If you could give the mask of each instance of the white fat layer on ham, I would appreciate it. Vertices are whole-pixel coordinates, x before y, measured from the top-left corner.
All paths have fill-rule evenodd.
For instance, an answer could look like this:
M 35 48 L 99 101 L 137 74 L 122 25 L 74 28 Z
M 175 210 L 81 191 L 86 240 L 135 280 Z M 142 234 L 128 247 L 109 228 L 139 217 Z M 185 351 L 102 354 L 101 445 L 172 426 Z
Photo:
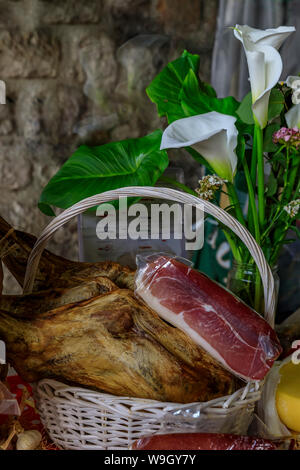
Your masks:
M 193 286 L 189 286 L 190 290 L 195 291 L 195 296 L 196 306 L 189 308 L 189 313 L 200 308 L 213 313 L 228 327 L 239 342 L 245 344 L 246 347 L 252 349 L 254 353 L 251 363 L 248 369 L 248 376 L 243 374 L 239 371 L 232 368 L 215 348 L 202 337 L 200 333 L 186 323 L 185 317 L 186 309 L 179 313 L 175 313 L 170 309 L 162 305 L 163 302 L 168 300 L 168 295 L 160 297 L 159 298 L 153 295 L 151 290 L 155 284 L 159 284 L 165 279 L 170 279 L 170 275 L 160 275 L 158 280 L 155 276 L 146 276 L 144 270 L 140 270 L 136 278 L 136 293 L 154 310 L 164 319 L 180 329 L 190 336 L 195 342 L 205 350 L 230 372 L 247 381 L 252 381 L 253 379 L 249 374 L 252 370 L 258 354 L 260 357 L 260 361 L 268 368 L 265 356 L 259 347 L 255 347 L 248 343 L 245 338 L 242 338 L 238 331 L 232 327 L 232 325 L 211 305 L 197 299 L 197 290 Z M 177 280 L 171 277 L 172 281 L 176 284 Z M 235 345 L 232 343 L 232 349 L 235 349 Z
M 257 348 L 248 343 L 245 339 L 241 337 L 241 336 L 237 330 L 233 328 L 229 321 L 217 311 L 212 305 L 205 303 L 197 298 L 197 291 L 195 291 L 195 297 L 193 300 L 196 306 L 188 310 L 188 313 L 190 313 L 199 309 L 203 309 L 207 312 L 213 312 L 220 320 L 223 323 L 230 329 L 232 333 L 237 339 L 239 343 L 243 343 L 246 347 L 255 351 L 257 350 Z M 158 280 L 154 278 L 148 283 L 148 289 L 151 293 L 151 288 L 157 284 L 161 283 L 165 279 L 170 279 L 170 276 L 160 276 Z M 165 309 L 171 314 L 176 316 L 176 318 L 180 318 L 181 322 L 179 322 L 179 325 L 185 325 L 186 322 L 183 315 L 187 312 L 183 311 L 177 315 L 169 309 Z M 161 303 L 164 302 L 168 302 L 168 294 L 164 297 L 157 298 L 151 294 L 149 294 L 157 300 L 162 309 L 163 307 Z M 195 333 L 200 336 L 199 331 Z M 188 325 L 185 326 L 190 329 Z M 194 331 L 194 329 L 191 330 Z
M 230 367 L 225 361 L 223 357 L 203 338 L 189 326 L 186 323 L 182 318 L 182 313 L 178 315 L 174 313 L 165 307 L 161 305 L 160 301 L 156 297 L 151 294 L 150 290 L 143 286 L 139 287 L 137 282 L 137 287 L 136 292 L 145 302 L 148 306 L 158 313 L 163 319 L 177 327 L 183 331 L 201 347 L 205 350 L 214 358 L 228 370 L 235 375 L 237 372 L 230 368 Z M 239 376 L 247 381 L 251 378 L 239 374 Z M 206 306 L 211 308 L 209 305 Z
M 136 292 L 144 301 L 148 306 L 158 313 L 160 317 L 186 333 L 192 340 L 206 351 L 228 371 L 235 375 L 238 373 L 239 377 L 247 381 L 252 380 L 250 377 L 246 377 L 230 367 L 221 355 L 201 336 L 187 324 L 183 318 L 184 311 L 177 315 L 161 304 L 159 299 L 152 295 L 149 286 L 145 287 L 137 278 L 136 287 L 137 285 Z M 207 304 L 207 311 L 216 311 L 212 306 Z

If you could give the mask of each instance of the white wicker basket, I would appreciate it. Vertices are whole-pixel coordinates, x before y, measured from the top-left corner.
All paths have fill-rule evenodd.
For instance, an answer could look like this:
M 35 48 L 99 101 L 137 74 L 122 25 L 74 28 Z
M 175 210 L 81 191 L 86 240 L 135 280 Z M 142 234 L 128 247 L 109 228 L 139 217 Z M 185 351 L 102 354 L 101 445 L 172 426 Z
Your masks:
M 150 400 L 115 396 L 77 387 L 71 387 L 50 379 L 43 379 L 34 388 L 37 407 L 44 425 L 54 443 L 63 449 L 96 450 L 128 449 L 132 442 L 142 436 L 182 431 L 189 432 L 219 432 L 241 434 L 245 434 L 251 421 L 255 404 L 260 397 L 260 390 L 252 384 L 236 392 L 232 395 L 204 403 L 186 404 L 169 403 Z
M 246 433 L 251 419 L 255 404 L 260 397 L 261 384 L 250 383 L 230 396 L 220 398 L 204 403 L 185 404 L 167 403 L 150 400 L 114 396 L 77 387 L 72 387 L 46 378 L 35 385 L 36 402 L 43 423 L 53 441 L 60 447 L 64 449 L 128 449 L 134 440 L 142 436 L 166 432 L 180 432 L 180 430 L 199 432 L 228 432 L 240 434 Z M 203 209 L 232 230 L 244 243 L 249 250 L 258 267 L 264 289 L 265 311 L 266 318 L 273 327 L 274 323 L 275 297 L 273 276 L 261 250 L 250 233 L 234 218 L 220 208 L 211 203 L 191 195 L 167 188 L 137 187 L 129 187 L 110 191 L 90 197 L 74 205 L 52 220 L 39 237 L 29 257 L 24 284 L 24 292 L 31 292 L 41 255 L 48 241 L 57 229 L 64 225 L 67 221 L 88 209 L 102 203 L 114 200 L 121 196 L 150 197 L 198 206 L 202 204 Z

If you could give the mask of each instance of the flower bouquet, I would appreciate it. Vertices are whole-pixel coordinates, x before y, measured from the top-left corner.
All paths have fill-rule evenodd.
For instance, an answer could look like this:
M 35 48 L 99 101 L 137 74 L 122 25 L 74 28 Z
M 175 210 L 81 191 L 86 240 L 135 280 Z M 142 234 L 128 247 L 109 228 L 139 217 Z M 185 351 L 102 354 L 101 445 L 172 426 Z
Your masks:
M 277 50 L 294 28 L 282 27 L 272 30 L 261 31 L 245 26 L 237 26 L 233 30 L 234 36 L 243 43 L 249 69 L 251 91 L 240 104 L 229 97 L 219 101 L 213 94 L 212 89 L 205 85 L 210 95 L 204 103 L 211 111 L 196 115 L 198 104 L 200 109 L 204 91 L 199 91 L 196 75 L 190 69 L 188 78 L 184 79 L 181 105 L 186 117 L 176 120 L 166 112 L 170 124 L 163 134 L 161 148 L 189 147 L 204 159 L 204 163 L 210 174 L 201 179 L 196 190 L 200 197 L 217 202 L 217 190 L 224 191 L 228 199 L 227 209 L 239 222 L 247 227 L 263 250 L 267 260 L 273 268 L 276 264 L 282 245 L 290 241 L 285 237 L 290 228 L 299 236 L 296 220 L 300 206 L 299 191 L 300 147 L 300 77 L 290 77 L 284 82 L 278 82 L 282 72 L 282 60 Z M 230 288 L 235 291 L 259 312 L 263 312 L 260 280 L 256 272 L 256 281 L 251 285 L 248 278 L 244 284 L 245 270 L 255 270 L 250 255 L 233 235 L 223 227 L 225 235 L 229 243 L 235 260 L 241 264 L 241 269 L 236 271 L 236 279 L 231 280 Z M 248 197 L 248 207 L 243 210 L 236 191 L 237 177 Z M 158 84 L 157 78 L 148 89 L 150 97 L 157 103 L 157 96 L 155 88 Z
M 111 189 L 135 185 L 154 185 L 160 177 L 175 187 L 220 205 L 220 194 L 223 194 L 223 207 L 251 232 L 262 249 L 270 266 L 275 267 L 282 245 L 294 240 L 286 237 L 287 233 L 293 231 L 299 237 L 297 222 L 300 205 L 299 191 L 300 153 L 300 77 L 290 77 L 284 82 L 279 82 L 282 71 L 282 61 L 278 49 L 295 28 L 283 27 L 263 31 L 246 26 L 236 25 L 231 31 L 243 45 L 248 62 L 251 90 L 240 103 L 234 97 L 218 98 L 214 89 L 199 78 L 200 56 L 186 52 L 167 65 L 154 79 L 145 91 L 157 107 L 158 115 L 167 118 L 168 125 L 164 132 L 157 130 L 145 137 L 109 143 L 98 147 L 81 146 L 50 181 L 42 193 L 38 207 L 49 215 L 55 215 L 50 205 L 66 208 L 86 197 Z M 162 176 L 169 163 L 167 149 L 185 148 L 198 163 L 206 167 L 207 173 L 199 182 L 199 188 L 191 188 L 175 180 Z M 254 269 L 255 282 L 251 285 L 244 284 L 241 291 L 233 285 L 229 286 L 259 312 L 263 313 L 262 298 L 262 289 L 253 259 L 247 250 L 233 233 L 221 225 L 236 262 Z M 248 204 L 243 208 L 236 188 L 246 191 Z

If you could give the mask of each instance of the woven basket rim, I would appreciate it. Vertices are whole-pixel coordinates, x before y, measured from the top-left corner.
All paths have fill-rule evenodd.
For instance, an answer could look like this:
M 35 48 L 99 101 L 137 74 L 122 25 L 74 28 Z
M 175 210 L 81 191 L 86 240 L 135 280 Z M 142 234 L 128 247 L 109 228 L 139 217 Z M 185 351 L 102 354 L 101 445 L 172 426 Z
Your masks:
M 187 408 L 192 405 L 198 405 L 202 408 L 219 406 L 218 404 L 227 402 L 234 397 L 236 397 L 229 405 L 221 408 L 227 409 L 233 406 L 238 402 L 246 404 L 250 396 L 256 396 L 261 394 L 261 383 L 257 382 L 249 382 L 243 387 L 228 395 L 220 397 L 204 402 L 176 403 L 178 402 L 166 402 L 144 398 L 140 398 L 114 395 L 82 387 L 68 385 L 56 380 L 47 378 L 41 380 L 34 384 L 34 389 L 40 393 L 40 388 L 47 386 L 51 388 L 56 399 L 66 400 L 60 396 L 60 394 L 67 393 L 74 395 L 74 400 L 85 401 L 83 397 L 76 397 L 77 393 L 89 396 L 95 396 L 107 401 L 116 402 L 131 402 L 137 405 L 150 407 L 151 406 L 162 406 L 165 408 Z

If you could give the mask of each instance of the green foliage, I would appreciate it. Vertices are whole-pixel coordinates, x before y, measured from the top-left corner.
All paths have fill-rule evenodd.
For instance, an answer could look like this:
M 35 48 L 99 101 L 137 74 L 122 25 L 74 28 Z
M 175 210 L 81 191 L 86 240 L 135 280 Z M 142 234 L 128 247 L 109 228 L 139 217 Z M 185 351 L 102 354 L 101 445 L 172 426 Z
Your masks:
M 244 98 L 240 104 L 236 112 L 240 119 L 245 123 L 251 125 L 255 124 L 254 123 L 252 108 L 252 96 L 250 91 Z
M 279 89 L 275 88 L 271 90 L 269 102 L 268 115 L 268 120 L 270 121 L 279 116 L 283 109 L 284 109 L 285 99 L 283 94 Z
M 183 111 L 185 116 L 189 116 L 207 113 L 212 111 L 216 111 L 220 113 L 235 116 L 239 105 L 238 101 L 232 97 L 228 97 L 221 99 L 205 94 L 202 90 L 198 79 L 194 71 L 190 69 L 185 79 L 179 97 Z
M 273 171 L 271 170 L 268 180 L 266 194 L 267 197 L 270 197 L 275 195 L 277 191 L 278 185 L 277 179 L 274 175 Z
M 186 117 L 207 113 L 211 111 L 216 111 L 224 114 L 236 116 L 236 111 L 239 106 L 239 102 L 234 97 L 228 97 L 221 99 L 217 99 L 215 90 L 208 84 L 202 81 L 198 77 L 200 59 L 198 55 L 194 55 L 184 51 L 181 57 L 168 64 L 154 79 L 146 90 L 147 93 L 152 102 L 156 104 L 159 116 L 166 116 L 169 124 L 179 119 Z M 191 148 L 187 148 L 188 152 L 192 155 L 195 160 L 204 165 L 210 170 L 210 166 L 200 154 Z
M 185 51 L 180 57 L 168 64 L 154 79 L 146 90 L 151 101 L 156 104 L 159 116 L 165 116 L 169 124 L 179 119 L 214 111 L 235 117 L 238 131 L 238 144 L 236 150 L 238 165 L 234 183 L 235 187 L 227 185 L 231 205 L 226 209 L 244 223 L 260 243 L 269 262 L 273 262 L 282 246 L 286 232 L 291 227 L 299 236 L 299 230 L 283 208 L 285 203 L 290 201 L 295 187 L 299 180 L 300 152 L 295 152 L 272 142 L 273 135 L 285 122 L 284 112 L 291 106 L 291 90 L 286 86 L 278 85 L 271 90 L 269 101 L 268 116 L 269 123 L 263 131 L 254 122 L 252 107 L 252 96 L 249 92 L 240 103 L 233 97 L 218 98 L 212 86 L 199 78 L 200 57 Z M 162 131 L 158 130 L 148 136 L 111 143 L 96 147 L 82 146 L 75 152 L 50 181 L 42 192 L 39 203 L 40 210 L 48 215 L 55 215 L 51 206 L 66 208 L 87 197 L 120 187 L 140 185 L 153 186 L 169 164 L 166 151 L 160 151 Z M 250 203 L 247 218 L 241 213 L 238 198 L 235 194 L 235 190 L 248 191 Z M 194 148 L 185 148 L 199 164 L 205 165 L 208 171 L 214 173 L 207 162 Z M 268 160 L 271 170 L 266 184 L 263 174 L 263 151 Z M 257 219 L 255 199 L 258 193 L 260 203 L 258 213 L 263 215 L 263 223 Z M 241 256 L 244 252 L 237 240 L 236 249 Z M 234 237 L 224 230 L 227 237 L 234 241 Z
M 224 114 L 235 115 L 237 109 L 239 105 L 238 101 L 234 97 L 229 97 L 222 99 L 217 99 L 215 90 L 210 85 L 199 80 L 198 75 L 200 60 L 198 55 L 193 55 L 184 50 L 181 57 L 170 63 L 158 74 L 146 90 L 149 97 L 157 106 L 159 116 L 166 116 L 169 123 L 182 118 L 195 115 L 202 114 L 212 111 L 217 111 Z
M 279 116 L 283 109 L 285 101 L 283 93 L 279 89 L 275 88 L 271 90 L 269 101 L 268 118 L 269 122 L 270 121 Z M 252 96 L 250 91 L 244 98 L 239 106 L 237 110 L 237 114 L 242 121 L 247 124 L 252 125 L 254 124 L 254 121 L 252 109 Z
M 48 215 L 53 215 L 50 205 L 62 208 L 67 208 L 85 198 L 105 191 L 128 186 L 153 186 L 157 180 L 168 166 L 168 157 L 166 151 L 160 151 L 162 131 L 158 130 L 142 138 L 125 140 L 94 147 L 82 146 L 74 153 L 48 183 L 41 195 L 39 203 L 39 208 Z
M 157 105 L 157 109 L 159 116 L 167 116 L 169 123 L 181 118 L 184 117 L 179 97 L 185 79 L 189 71 L 191 70 L 197 73 L 199 68 L 200 59 L 198 55 L 194 55 L 184 51 L 180 57 L 167 65 L 154 79 L 148 87 L 146 91 L 151 101 Z
M 267 126 L 264 133 L 264 139 L 263 148 L 264 152 L 276 152 L 278 149 L 278 145 L 273 143 L 273 134 L 280 128 L 280 124 L 274 123 Z

